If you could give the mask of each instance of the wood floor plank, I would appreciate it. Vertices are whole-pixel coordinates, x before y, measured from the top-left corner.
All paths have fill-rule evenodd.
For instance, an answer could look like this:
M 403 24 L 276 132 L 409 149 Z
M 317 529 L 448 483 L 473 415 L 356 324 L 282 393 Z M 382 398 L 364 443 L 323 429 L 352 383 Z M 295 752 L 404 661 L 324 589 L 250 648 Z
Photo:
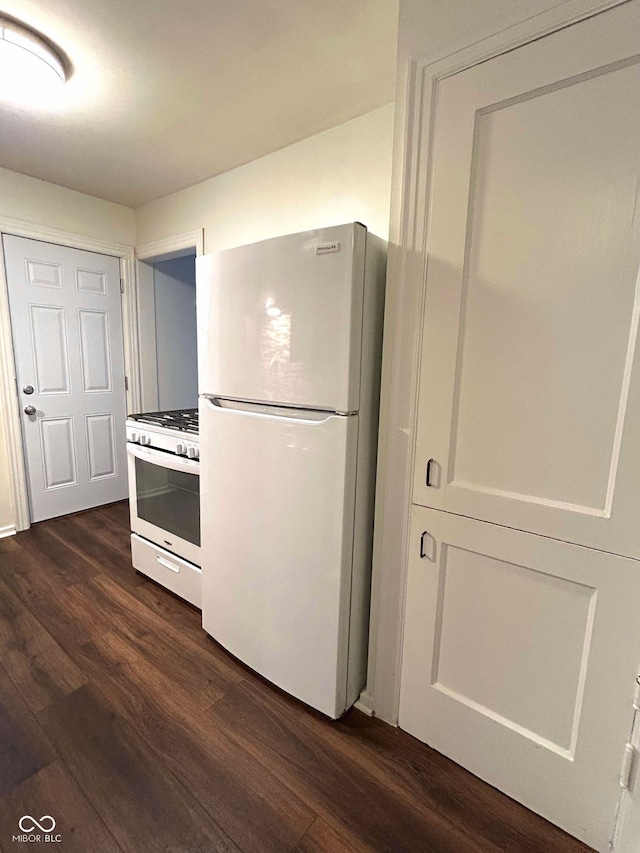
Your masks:
M 68 651 L 68 646 L 80 646 L 92 639 L 68 608 L 60 606 L 60 598 L 68 588 L 63 579 L 64 575 L 57 573 L 54 566 L 24 548 L 20 548 L 9 555 L 0 555 L 0 577 L 52 637 L 64 648 Z
M 376 850 L 388 850 L 397 853 L 417 853 L 421 851 L 437 851 L 441 853 L 479 853 L 483 848 L 436 813 L 427 816 L 417 813 L 411 802 L 389 790 L 386 785 L 357 767 L 339 750 L 304 726 L 294 714 L 283 713 L 281 704 L 254 690 L 252 684 L 244 682 L 232 688 L 210 711 L 222 728 L 243 745 L 262 763 L 275 768 L 280 777 L 294 792 L 326 821 L 354 834 Z
M 102 507 L 98 509 L 77 514 L 70 520 L 91 534 L 91 538 L 95 538 L 109 548 L 117 551 L 126 558 L 130 564 L 131 557 L 129 538 L 122 535 L 125 528 L 114 520 L 109 513 L 103 512 Z
M 24 559 L 28 556 L 35 562 L 42 566 L 46 565 L 47 573 L 53 575 L 57 584 L 64 586 L 68 586 L 88 580 L 100 572 L 101 568 L 89 561 L 69 547 L 55 534 L 56 528 L 51 527 L 49 522 L 35 524 L 28 530 L 17 534 L 16 539 L 20 547 L 20 552 Z M 18 557 L 15 553 L 10 556 Z
M 19 821 L 22 816 L 31 815 L 37 819 L 49 814 L 57 823 L 52 833 L 61 837 L 58 845 L 44 841 L 27 843 L 28 850 L 44 850 L 59 849 L 67 853 L 122 853 L 121 848 L 86 798 L 62 761 L 58 760 L 33 776 L 9 794 L 0 798 L 0 844 L 4 844 L 7 850 L 18 846 L 11 840 L 14 834 L 20 834 Z
M 57 759 L 57 755 L 53 747 L 2 666 L 0 664 L 0 796 L 6 795 L 21 783 Z
M 8 536 L 0 537 L 0 554 L 7 553 L 14 550 L 18 547 L 15 534 Z
M 81 521 L 81 514 L 77 516 L 69 516 L 44 523 L 50 533 L 85 560 L 93 565 L 97 572 L 106 572 L 115 580 L 122 585 L 129 587 L 134 587 L 144 582 L 143 578 L 133 570 L 130 554 L 127 550 L 129 541 L 127 537 L 118 548 L 93 536 L 87 526 Z
M 352 834 L 341 834 L 324 820 L 318 817 L 307 832 L 299 842 L 295 849 L 295 853 L 371 853 L 375 849 L 365 844 Z
M 202 635 L 202 620 L 201 611 L 181 599 L 155 582 L 146 580 L 136 588 L 135 594 L 137 599 L 153 611 L 164 620 L 179 630 L 186 631 L 191 635 Z M 201 640 L 201 645 L 205 646 L 205 642 Z
M 127 638 L 113 634 L 99 639 L 86 650 L 87 655 L 93 655 L 96 668 L 101 674 L 100 690 L 108 702 L 153 749 L 175 776 L 183 782 L 205 808 L 246 853 L 277 853 L 292 849 L 314 820 L 315 814 L 303 803 L 269 769 L 257 764 L 249 753 L 233 740 L 221 733 L 209 714 L 185 699 L 185 694 L 166 677 L 152 669 Z
M 85 686 L 42 711 L 38 718 L 99 815 L 125 853 L 169 853 L 235 851 L 239 849 L 159 760 L 154 752 L 103 699 L 92 686 Z
M 107 645 L 113 650 L 115 658 L 130 667 L 142 681 L 139 683 L 147 683 L 151 692 L 167 697 L 169 691 L 188 713 L 200 709 L 207 709 L 224 695 L 230 683 L 218 684 L 211 676 L 211 671 L 199 656 L 189 655 L 182 645 L 166 641 L 152 634 L 140 636 L 110 632 L 96 642 L 101 650 Z
M 136 590 L 126 590 L 106 575 L 100 575 L 86 584 L 77 585 L 67 591 L 67 607 L 92 638 L 98 638 L 114 630 L 143 641 L 147 638 L 174 661 L 178 655 L 180 665 L 202 675 L 204 689 L 206 684 L 223 692 L 231 685 L 245 678 L 245 671 L 230 658 L 211 646 L 201 628 L 190 635 L 168 623 L 139 600 Z
M 130 530 L 130 518 L 129 501 L 125 500 L 101 506 L 97 508 L 97 512 L 101 515 L 107 516 L 128 533 Z
M 1 579 L 0 582 L 0 657 L 4 668 L 33 713 L 37 713 L 59 697 L 72 692 L 87 682 L 86 678 L 60 646 L 40 624 L 20 600 Z

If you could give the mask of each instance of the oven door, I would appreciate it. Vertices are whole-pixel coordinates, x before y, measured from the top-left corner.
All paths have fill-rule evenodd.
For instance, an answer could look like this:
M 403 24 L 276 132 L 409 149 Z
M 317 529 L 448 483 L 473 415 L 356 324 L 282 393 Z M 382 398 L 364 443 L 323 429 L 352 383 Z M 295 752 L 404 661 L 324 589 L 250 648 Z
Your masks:
M 200 566 L 200 500 L 199 461 L 182 458 L 170 453 L 142 447 L 129 443 L 127 447 L 131 525 L 132 531 L 196 565 Z

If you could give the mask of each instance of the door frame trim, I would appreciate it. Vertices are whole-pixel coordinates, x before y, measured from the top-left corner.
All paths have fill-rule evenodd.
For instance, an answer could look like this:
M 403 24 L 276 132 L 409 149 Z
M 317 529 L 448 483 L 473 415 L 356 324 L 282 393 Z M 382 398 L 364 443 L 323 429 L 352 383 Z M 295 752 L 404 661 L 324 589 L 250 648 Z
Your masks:
M 195 249 L 196 257 L 204 255 L 204 229 L 200 228 L 188 232 L 139 245 L 135 247 L 135 259 L 139 261 L 152 260 L 167 260 L 174 256 L 178 256 L 186 250 Z
M 122 301 L 122 314 L 125 372 L 129 380 L 127 395 L 127 405 L 130 411 L 135 410 L 140 399 L 139 362 L 139 342 L 134 310 L 137 300 L 133 246 L 102 241 L 98 239 L 0 216 L 0 235 L 6 234 L 119 257 L 120 273 L 124 286 Z M 2 535 L 26 529 L 30 526 L 28 492 L 19 403 L 16 384 L 16 373 L 7 280 L 2 242 L 0 240 L 0 426 L 6 434 L 14 527 L 11 531 L 3 528 Z
M 506 19 L 490 21 L 474 42 L 440 44 L 427 55 L 402 53 L 403 35 L 401 31 L 395 120 L 391 210 L 384 343 L 380 437 L 378 453 L 378 488 L 376 498 L 369 663 L 367 687 L 362 697 L 379 718 L 393 725 L 398 725 L 399 702 L 415 440 L 427 266 L 433 120 L 440 80 L 619 5 L 630 0 L 566 0 L 562 4 L 533 16 L 527 3 L 518 3 Z

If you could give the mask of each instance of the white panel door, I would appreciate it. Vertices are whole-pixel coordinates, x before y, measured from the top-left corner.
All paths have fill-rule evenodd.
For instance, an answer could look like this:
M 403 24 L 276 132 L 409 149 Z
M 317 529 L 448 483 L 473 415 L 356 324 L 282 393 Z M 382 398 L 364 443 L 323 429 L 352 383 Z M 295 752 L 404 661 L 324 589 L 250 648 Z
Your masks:
M 196 260 L 199 393 L 238 399 L 348 412 L 358 411 L 366 227 L 353 224 L 289 235 L 200 257 Z
M 37 521 L 125 498 L 127 493 L 125 438 L 126 413 L 119 262 L 118 258 L 6 235 L 3 239 L 29 490 L 31 521 Z
M 640 218 L 637 214 L 640 171 L 640 3 L 633 1 L 444 80 L 439 88 L 433 154 L 433 176 L 414 502 L 640 559 L 637 488 L 640 479 L 640 349 L 638 345 L 640 238 Z
M 607 851 L 620 790 L 619 779 L 624 749 L 631 732 L 635 678 L 640 657 L 640 573 L 634 560 L 417 506 L 413 510 L 401 685 L 400 726 L 501 790 L 600 851 Z
M 202 602 L 203 628 L 232 653 L 281 688 L 332 717 L 338 717 L 346 708 L 347 668 L 358 417 L 260 407 L 222 408 L 205 398 L 200 401 L 201 454 Z

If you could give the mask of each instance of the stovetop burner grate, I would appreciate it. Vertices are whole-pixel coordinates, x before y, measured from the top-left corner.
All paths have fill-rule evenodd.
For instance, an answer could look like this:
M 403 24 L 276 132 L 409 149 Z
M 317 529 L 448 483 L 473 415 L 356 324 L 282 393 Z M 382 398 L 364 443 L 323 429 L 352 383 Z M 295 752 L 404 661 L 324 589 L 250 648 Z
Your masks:
M 198 409 L 185 409 L 161 412 L 134 414 L 128 416 L 128 419 L 140 423 L 158 426 L 184 432 L 198 434 Z

